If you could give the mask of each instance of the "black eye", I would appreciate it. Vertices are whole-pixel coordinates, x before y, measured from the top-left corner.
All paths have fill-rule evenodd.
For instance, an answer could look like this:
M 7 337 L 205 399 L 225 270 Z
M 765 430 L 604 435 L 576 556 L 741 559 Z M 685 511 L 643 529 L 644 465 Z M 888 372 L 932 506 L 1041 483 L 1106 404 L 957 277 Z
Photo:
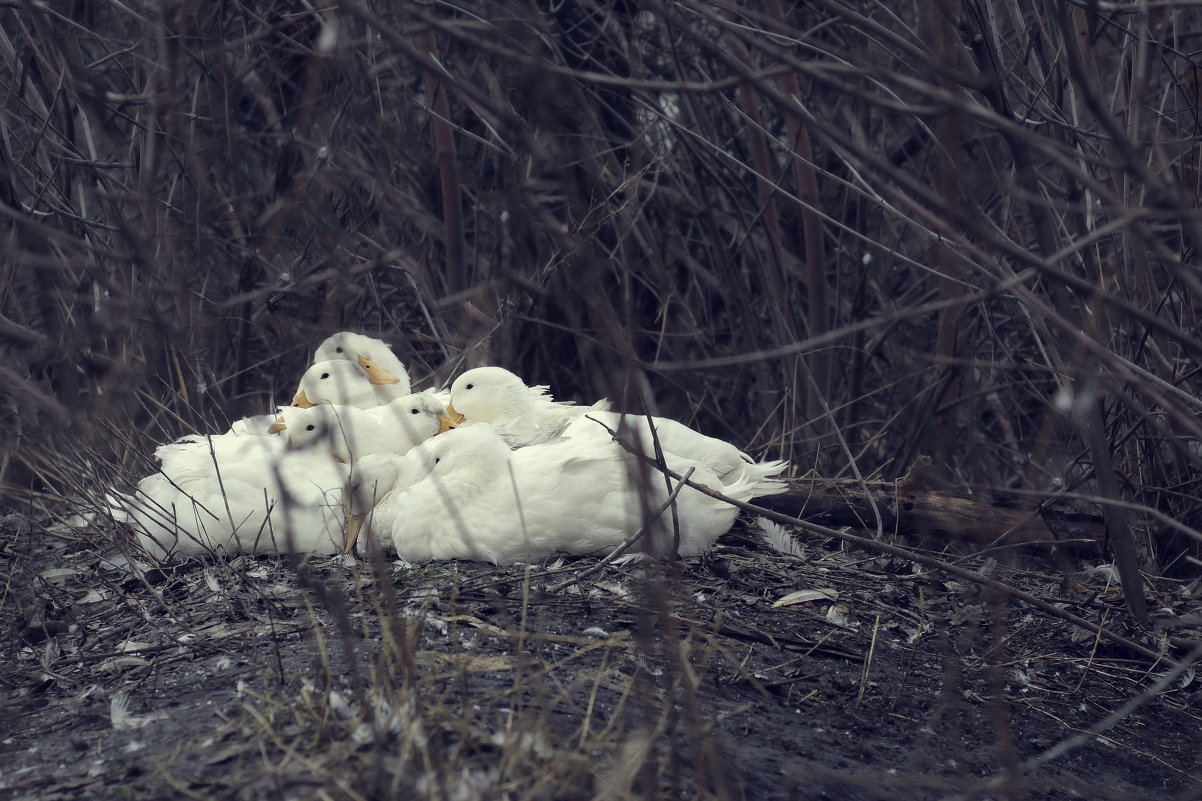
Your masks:
M 337 347 L 336 350 L 337 353 L 343 353 L 343 348 L 341 347 Z
M 323 373 L 320 378 L 323 380 L 329 378 L 330 373 L 326 372 L 328 373 Z
M 438 464 L 440 460 L 440 457 L 436 457 L 434 460 L 434 464 Z
M 411 414 L 412 414 L 416 415 L 420 413 L 418 408 L 414 408 L 412 409 L 411 410 Z
M 465 387 L 466 390 L 470 390 L 472 389 L 474 385 L 470 383 Z
M 306 426 L 306 430 L 309 431 L 315 430 L 315 425 L 311 424 Z

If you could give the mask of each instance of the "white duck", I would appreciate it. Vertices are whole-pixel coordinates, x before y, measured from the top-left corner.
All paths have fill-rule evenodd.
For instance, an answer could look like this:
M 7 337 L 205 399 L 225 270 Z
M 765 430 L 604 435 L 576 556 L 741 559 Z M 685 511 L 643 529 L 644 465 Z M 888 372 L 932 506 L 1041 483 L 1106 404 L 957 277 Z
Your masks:
M 471 425 L 448 432 L 416 447 L 403 457 L 367 456 L 357 464 L 351 479 L 352 513 L 371 511 L 369 528 L 404 559 L 417 561 L 456 558 L 484 560 L 499 563 L 540 558 L 556 552 L 583 554 L 612 550 L 641 529 L 649 514 L 659 509 L 668 496 L 664 477 L 653 469 L 645 478 L 636 460 L 611 441 L 600 438 L 575 438 L 512 450 L 491 426 Z M 738 509 L 686 486 L 675 500 L 675 512 L 679 525 L 679 552 L 683 557 L 705 552 L 734 522 Z M 724 487 L 724 492 L 740 501 L 784 490 L 783 482 L 739 480 Z M 718 476 L 700 462 L 667 454 L 667 466 L 682 474 L 693 468 L 692 481 L 713 487 L 719 485 Z M 672 510 L 655 518 L 649 530 L 656 553 L 672 550 Z
M 489 367 L 466 371 L 453 383 L 448 414 L 455 422 L 485 422 L 493 426 L 513 445 L 547 441 L 556 437 L 611 439 L 614 435 L 647 456 L 655 456 L 653 433 L 665 453 L 702 462 L 719 477 L 719 483 L 712 488 L 722 492 L 724 486 L 746 481 L 755 482 L 775 476 L 787 467 L 786 461 L 757 462 L 730 443 L 700 433 L 676 421 L 667 418 L 611 412 L 607 401 L 585 407 L 556 403 L 547 398 L 543 387 L 528 388 L 517 375 L 501 368 Z
M 302 376 L 292 405 L 304 408 L 322 404 L 353 406 L 366 409 L 385 404 L 408 394 L 408 383 L 379 383 L 362 367 L 355 362 L 344 360 L 329 360 L 316 363 L 307 369 Z M 398 391 L 402 386 L 405 391 Z
M 277 553 L 338 553 L 343 549 L 345 520 L 343 494 L 349 468 L 324 452 L 288 452 L 284 439 L 273 436 L 240 437 L 229 434 L 210 437 L 187 437 L 156 449 L 162 470 L 143 479 L 134 495 L 115 499 L 125 520 L 133 526 L 146 551 L 161 558 L 169 553 L 195 554 L 210 552 Z
M 329 366 L 320 363 L 332 361 L 342 361 L 360 366 L 368 384 L 372 387 L 370 395 L 364 390 L 353 397 L 363 406 L 385 403 L 410 393 L 408 372 L 386 342 L 351 332 L 339 332 L 327 338 L 316 350 L 313 368 L 322 365 L 315 375 L 329 371 Z M 256 415 L 233 422 L 228 432 L 242 436 L 259 436 L 269 434 L 279 415 Z M 315 383 L 317 378 L 302 378 L 302 386 L 292 402 L 303 406 L 332 401 L 310 401 L 305 394 L 306 387 Z M 338 371 L 339 380 L 351 385 L 359 385 L 358 373 L 345 366 L 333 368 Z M 355 395 L 350 389 L 343 389 L 331 396 L 345 398 Z
M 391 345 L 381 340 L 344 330 L 326 338 L 315 352 L 313 363 L 334 360 L 347 360 L 362 366 L 373 379 L 373 383 L 380 386 L 396 385 L 396 396 L 410 393 L 410 381 L 406 367 L 393 352 Z
M 290 450 L 299 451 L 314 448 L 330 452 L 340 462 L 351 462 L 372 453 L 403 454 L 416 445 L 452 427 L 443 406 L 429 393 L 412 393 L 383 406 L 366 409 L 349 406 L 323 404 L 306 408 L 296 407 L 281 407 L 277 420 L 270 428 L 271 433 L 283 432 Z
M 447 414 L 457 425 L 466 422 L 488 422 L 511 446 L 518 447 L 549 442 L 560 436 L 569 423 L 586 415 L 609 410 L 610 402 L 603 399 L 589 407 L 554 400 L 546 386 L 529 387 L 514 373 L 499 367 L 480 367 L 463 372 L 451 385 Z
M 228 433 L 238 436 L 263 436 L 268 434 L 276 419 L 277 415 L 263 414 L 243 418 L 232 423 Z
M 726 486 L 742 482 L 768 480 L 782 472 L 789 464 L 785 461 L 772 461 L 756 462 L 748 455 L 726 441 L 702 434 L 677 421 L 668 418 L 600 411 L 571 422 L 560 435 L 566 439 L 614 438 L 648 457 L 654 457 L 656 439 L 664 453 L 698 461 L 715 473 L 720 482 L 711 488 L 722 492 Z

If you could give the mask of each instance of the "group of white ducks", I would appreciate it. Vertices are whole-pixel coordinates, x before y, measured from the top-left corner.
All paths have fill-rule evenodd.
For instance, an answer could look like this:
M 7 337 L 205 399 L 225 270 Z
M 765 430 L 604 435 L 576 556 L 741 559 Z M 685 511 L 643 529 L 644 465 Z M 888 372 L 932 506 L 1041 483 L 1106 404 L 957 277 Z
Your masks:
M 604 553 L 620 547 L 686 556 L 704 552 L 733 524 L 738 508 L 670 478 L 652 463 L 739 501 L 784 491 L 776 476 L 787 466 L 783 461 L 756 462 L 729 443 L 699 433 L 673 420 L 611 412 L 607 400 L 588 407 L 554 401 L 545 387 L 528 387 L 514 374 L 497 367 L 474 368 L 459 375 L 448 390 L 412 393 L 407 371 L 386 342 L 343 331 L 328 338 L 316 351 L 314 363 L 303 375 L 292 405 L 269 417 L 241 420 L 225 434 L 186 437 L 155 450 L 162 469 L 140 481 L 134 494 L 111 496 L 113 514 L 129 524 L 149 553 L 157 557 L 211 552 L 332 554 L 362 548 L 367 536 L 405 560 L 471 559 L 500 563 L 535 560 L 556 553 Z

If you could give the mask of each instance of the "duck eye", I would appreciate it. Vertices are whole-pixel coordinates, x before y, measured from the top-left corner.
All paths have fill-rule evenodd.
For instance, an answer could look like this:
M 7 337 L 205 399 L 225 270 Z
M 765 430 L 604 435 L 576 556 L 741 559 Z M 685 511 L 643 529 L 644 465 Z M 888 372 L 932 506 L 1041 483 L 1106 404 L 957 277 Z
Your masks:
M 336 352 L 339 353 L 343 353 L 343 348 L 340 346 L 336 348 Z
M 321 374 L 321 379 L 324 380 L 324 379 L 328 379 L 330 374 L 328 372 Z
M 470 390 L 472 389 L 474 385 L 470 383 L 466 385 L 465 389 Z
M 436 464 L 438 464 L 440 461 L 440 457 L 435 457 L 434 462 Z
M 315 430 L 315 425 L 311 424 L 308 424 L 306 428 L 307 431 L 311 431 Z

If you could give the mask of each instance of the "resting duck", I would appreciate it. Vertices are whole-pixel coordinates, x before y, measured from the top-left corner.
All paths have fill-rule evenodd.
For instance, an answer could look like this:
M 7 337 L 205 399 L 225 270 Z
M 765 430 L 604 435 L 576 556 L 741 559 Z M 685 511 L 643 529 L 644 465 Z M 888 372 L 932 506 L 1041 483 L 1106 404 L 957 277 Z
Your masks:
M 665 453 L 701 462 L 717 475 L 719 482 L 713 489 L 724 491 L 723 487 L 746 481 L 753 482 L 775 476 L 788 466 L 784 461 L 756 462 L 732 444 L 700 433 L 676 421 L 667 418 L 611 412 L 607 400 L 585 407 L 553 402 L 547 395 L 545 387 L 527 387 L 518 376 L 497 366 L 468 370 L 453 381 L 448 416 L 457 423 L 482 422 L 492 425 L 513 445 L 552 441 L 556 438 L 598 438 L 609 441 L 614 435 L 646 456 L 655 455 L 653 433 Z
M 527 387 L 518 376 L 500 367 L 480 367 L 463 372 L 451 385 L 447 414 L 457 425 L 466 422 L 488 422 L 513 448 L 549 442 L 560 436 L 569 423 L 586 415 L 608 410 L 611 404 L 605 398 L 588 407 L 554 400 L 546 386 Z
M 370 408 L 388 403 L 409 394 L 408 382 L 379 383 L 362 367 L 355 362 L 344 360 L 328 360 L 313 364 L 302 376 L 292 405 L 303 408 L 324 404 Z
M 315 448 L 328 451 L 337 460 L 348 463 L 373 453 L 403 454 L 419 443 L 453 427 L 442 405 L 429 393 L 412 393 L 385 405 L 366 409 L 349 406 L 323 404 L 306 408 L 296 407 L 281 407 L 277 421 L 270 427 L 270 433 L 282 433 L 290 450 L 301 451 Z
M 651 513 L 660 508 L 668 496 L 664 476 L 652 472 L 645 479 L 637 460 L 612 441 L 599 437 L 579 437 L 511 450 L 503 437 L 489 425 L 469 425 L 433 438 L 400 457 L 379 454 L 366 456 L 356 464 L 351 480 L 351 512 L 357 515 L 371 512 L 367 524 L 384 545 L 393 547 L 400 557 L 412 561 L 459 558 L 503 563 L 541 558 L 557 552 L 585 554 L 612 550 L 641 529 Z M 679 554 L 686 556 L 703 553 L 734 523 L 738 508 L 687 487 L 676 497 L 675 512 L 679 525 Z M 783 482 L 743 477 L 723 486 L 723 492 L 740 501 L 785 490 Z M 667 453 L 667 466 L 682 474 L 693 468 L 692 481 L 713 487 L 721 485 L 720 477 L 702 462 Z M 669 508 L 650 524 L 651 548 L 644 538 L 642 549 L 660 553 L 672 551 L 672 512 Z
M 343 550 L 345 523 L 342 492 L 349 477 L 348 462 L 356 449 L 373 447 L 401 452 L 438 429 L 440 407 L 428 395 L 408 396 L 408 376 L 385 343 L 345 332 L 327 339 L 317 352 L 335 354 L 338 358 L 320 361 L 305 372 L 295 401 L 303 407 L 321 403 L 323 409 L 312 412 L 313 422 L 295 426 L 313 447 L 289 449 L 287 437 L 266 436 L 285 429 L 278 415 L 253 417 L 235 423 L 227 435 L 187 437 L 156 449 L 161 470 L 141 480 L 133 496 L 112 496 L 113 514 L 131 524 L 148 552 L 161 558 L 169 553 L 240 552 L 336 553 Z M 304 407 L 281 411 L 284 420 L 305 413 Z M 404 401 L 395 407 L 380 404 L 396 399 Z M 331 411 L 333 403 L 342 405 L 342 413 Z M 342 436 L 331 434 L 336 424 Z
M 273 436 L 238 436 L 229 434 L 209 437 L 192 436 L 159 447 L 155 453 L 162 465 L 160 471 L 141 480 L 135 494 L 113 499 L 119 515 L 132 525 L 146 551 L 160 559 L 168 554 L 235 553 L 337 553 L 343 550 L 344 532 L 343 490 L 349 475 L 348 467 L 324 451 L 290 452 L 282 438 Z
M 407 368 L 393 352 L 391 345 L 381 340 L 344 330 L 326 338 L 315 352 L 313 363 L 335 360 L 347 360 L 362 366 L 376 386 L 397 385 L 397 396 L 408 394 L 411 389 Z

